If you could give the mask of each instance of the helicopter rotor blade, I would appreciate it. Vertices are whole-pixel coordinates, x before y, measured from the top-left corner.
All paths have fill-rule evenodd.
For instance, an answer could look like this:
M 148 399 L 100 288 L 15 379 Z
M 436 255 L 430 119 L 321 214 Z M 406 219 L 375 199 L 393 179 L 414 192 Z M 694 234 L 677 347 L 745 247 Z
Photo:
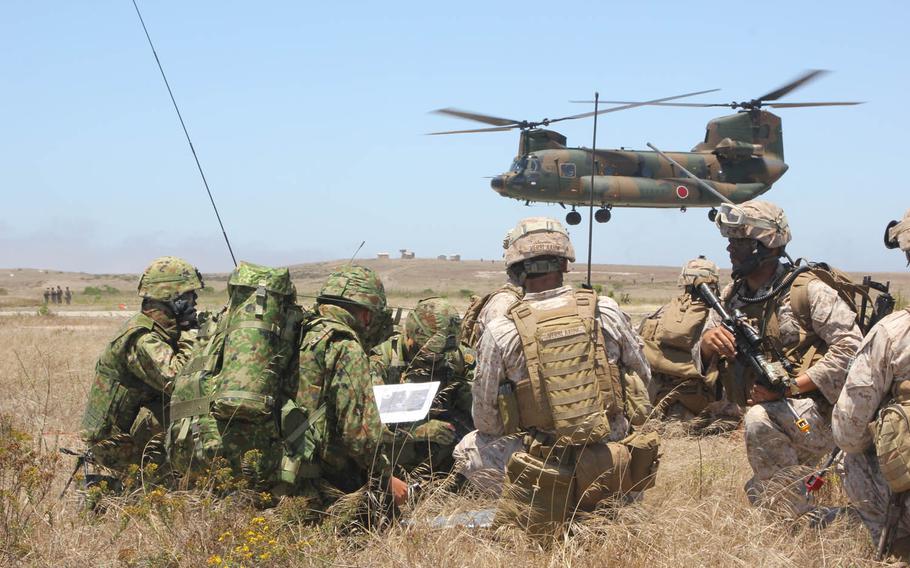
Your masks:
M 864 104 L 863 102 L 807 102 L 803 103 L 770 103 L 763 106 L 778 108 L 787 108 L 810 107 L 833 106 L 846 106 Z
M 630 103 L 597 111 L 596 114 L 594 111 L 553 119 L 549 119 L 548 123 L 558 122 L 558 121 L 578 119 L 608 113 L 619 111 L 642 106 L 694 96 L 707 93 L 716 92 L 721 89 L 712 89 L 656 99 L 650 101 Z
M 461 130 L 450 131 L 432 132 L 425 134 L 427 135 L 442 135 L 455 134 L 472 133 L 491 132 L 508 131 L 520 127 L 517 125 L 513 125 L 511 126 L 506 126 L 486 128 Z
M 787 84 L 756 99 L 760 101 L 772 101 L 781 98 L 787 94 L 824 74 L 829 71 L 816 69 L 808 71 L 796 79 Z
M 444 108 L 432 111 L 433 113 L 446 115 L 488 124 L 495 126 L 502 126 L 517 125 L 523 123 L 520 121 L 498 117 L 451 108 Z
M 730 107 L 732 103 L 673 103 L 667 102 L 657 103 L 653 103 L 630 101 L 602 101 L 600 103 L 612 104 L 629 105 L 665 106 L 672 107 L 693 107 L 697 108 L 712 107 Z M 580 103 L 593 104 L 594 100 L 571 100 L 570 103 Z

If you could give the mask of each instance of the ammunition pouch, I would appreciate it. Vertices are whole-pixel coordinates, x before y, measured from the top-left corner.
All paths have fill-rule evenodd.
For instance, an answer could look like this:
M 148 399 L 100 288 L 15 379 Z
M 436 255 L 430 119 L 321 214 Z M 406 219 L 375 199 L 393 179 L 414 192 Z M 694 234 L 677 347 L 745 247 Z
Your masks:
M 517 433 L 520 429 L 519 412 L 519 403 L 512 384 L 507 382 L 500 385 L 498 390 L 497 401 L 498 410 L 504 426 L 504 434 L 509 435 Z
M 894 402 L 880 410 L 879 416 L 873 427 L 875 448 L 882 474 L 893 493 L 899 493 L 910 490 L 910 418 L 908 418 L 908 409 L 910 409 L 910 401 Z

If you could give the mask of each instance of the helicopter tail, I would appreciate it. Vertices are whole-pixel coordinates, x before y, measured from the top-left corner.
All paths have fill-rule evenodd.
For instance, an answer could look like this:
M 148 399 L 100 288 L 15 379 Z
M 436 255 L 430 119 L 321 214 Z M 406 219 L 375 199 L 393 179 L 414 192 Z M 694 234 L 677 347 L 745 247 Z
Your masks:
M 758 110 L 751 110 L 714 119 L 708 122 L 705 141 L 697 145 L 694 151 L 711 151 L 720 150 L 731 146 L 730 141 L 736 146 L 744 149 L 748 146 L 760 146 L 763 155 L 772 155 L 780 160 L 784 159 L 781 121 L 778 116 L 766 111 Z

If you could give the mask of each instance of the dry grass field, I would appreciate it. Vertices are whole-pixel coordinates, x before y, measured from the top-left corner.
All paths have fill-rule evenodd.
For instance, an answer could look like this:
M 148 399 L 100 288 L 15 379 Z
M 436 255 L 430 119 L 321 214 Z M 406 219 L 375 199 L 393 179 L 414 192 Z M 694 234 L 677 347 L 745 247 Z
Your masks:
M 854 520 L 840 519 L 824 530 L 810 529 L 804 520 L 792 520 L 748 506 L 741 487 L 751 473 L 745 458 L 741 432 L 704 439 L 690 438 L 677 431 L 667 431 L 662 445 L 662 463 L 656 486 L 634 505 L 577 520 L 565 537 L 547 546 L 510 529 L 435 528 L 422 520 L 441 514 L 496 505 L 493 501 L 474 495 L 454 495 L 440 489 L 427 491 L 406 513 L 415 522 L 382 532 L 346 533 L 332 523 L 316 526 L 299 523 L 300 503 L 289 502 L 270 510 L 258 510 L 241 496 L 220 500 L 198 493 L 171 493 L 139 484 L 130 495 L 107 500 L 104 514 L 85 513 L 73 489 L 58 499 L 75 462 L 57 448 L 80 448 L 76 433 L 96 357 L 122 320 L 112 317 L 63 317 L 52 315 L 9 315 L 0 321 L 0 566 L 362 566 L 633 566 L 877 566 L 866 531 Z M 464 307 L 470 294 L 487 292 L 501 282 L 502 263 L 419 261 L 366 261 L 383 274 L 393 304 L 410 306 L 422 295 L 445 294 Z M 617 297 L 629 295 L 623 307 L 640 314 L 673 295 L 677 268 L 595 267 L 595 281 Z M 102 308 L 122 299 L 135 309 L 134 276 L 50 275 L 77 290 L 106 284 L 119 290 L 101 305 L 84 302 L 69 309 Z M 5 306 L 37 307 L 48 273 L 30 271 L 30 285 L 6 286 Z M 293 266 L 294 278 L 302 295 L 313 294 L 334 263 Z M 827 504 L 846 503 L 836 480 L 828 484 L 820 500 Z M 202 298 L 214 305 L 224 298 L 224 275 L 207 278 L 216 293 Z M 909 286 L 904 276 L 897 286 L 906 297 Z M 571 276 L 574 282 L 584 275 L 581 268 Z

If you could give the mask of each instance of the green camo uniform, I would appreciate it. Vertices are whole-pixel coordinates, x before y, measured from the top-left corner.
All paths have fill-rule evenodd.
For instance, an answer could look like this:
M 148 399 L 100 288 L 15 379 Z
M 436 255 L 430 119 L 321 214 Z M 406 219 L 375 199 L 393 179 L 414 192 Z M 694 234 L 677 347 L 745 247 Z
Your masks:
M 390 463 L 381 450 L 383 428 L 373 394 L 368 359 L 358 338 L 356 319 L 346 309 L 333 305 L 318 305 L 317 310 L 318 316 L 308 327 L 301 341 L 300 354 L 300 382 L 296 402 L 312 416 L 320 406 L 325 406 L 325 416 L 314 424 L 318 441 L 317 456 L 322 479 L 344 492 L 350 492 L 359 488 L 370 478 L 387 478 L 391 473 Z M 302 492 L 310 493 L 305 486 Z
M 435 472 L 451 470 L 452 462 L 451 455 L 455 445 L 467 433 L 474 429 L 471 414 L 471 386 L 476 360 L 473 349 L 463 345 L 446 353 L 442 361 L 435 363 L 415 358 L 415 353 L 409 353 L 402 335 L 395 335 L 371 351 L 370 362 L 375 384 L 394 384 L 414 382 L 440 381 L 440 386 L 428 419 L 400 426 L 387 440 L 392 446 L 390 453 L 395 459 L 396 464 L 410 472 L 423 463 Z M 455 438 L 449 445 L 415 439 L 414 428 L 432 421 L 440 421 L 449 424 L 455 433 Z
M 83 418 L 81 435 L 96 463 L 123 474 L 130 465 L 139 465 L 144 460 L 161 465 L 166 461 L 163 445 L 164 414 L 175 377 L 188 359 L 188 354 L 195 343 L 195 331 L 182 333 L 181 329 L 194 327 L 196 319 L 196 290 L 204 288 L 203 279 L 197 269 L 183 259 L 166 256 L 155 259 L 145 270 L 138 283 L 138 295 L 143 298 L 142 311 L 128 320 L 97 361 L 94 381 L 91 387 Z
M 144 450 L 148 460 L 161 464 L 164 458 L 161 435 L 164 422 L 163 412 L 168 402 L 169 385 L 185 362 L 193 343 L 192 335 L 186 334 L 182 337 L 174 322 L 160 310 L 146 310 L 130 318 L 103 352 L 96 365 L 95 380 L 91 387 L 82 423 L 82 436 L 91 451 L 96 462 L 115 471 L 122 472 L 132 464 L 140 464 Z

